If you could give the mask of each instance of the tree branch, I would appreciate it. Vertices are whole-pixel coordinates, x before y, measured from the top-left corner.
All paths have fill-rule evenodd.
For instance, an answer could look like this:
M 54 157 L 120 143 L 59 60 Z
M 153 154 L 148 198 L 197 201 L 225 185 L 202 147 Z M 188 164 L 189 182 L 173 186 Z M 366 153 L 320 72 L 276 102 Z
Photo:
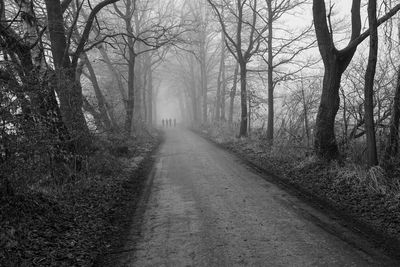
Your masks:
M 370 29 L 367 29 L 367 30 L 357 37 L 352 40 L 348 45 L 347 47 L 339 51 L 339 52 L 343 54 L 347 54 L 349 52 L 353 49 L 354 49 L 367 38 L 370 34 Z M 387 21 L 397 13 L 400 9 L 400 4 L 398 4 L 393 8 L 389 11 L 389 12 L 379 19 L 378 20 L 377 26 L 379 27 L 379 26 Z
M 72 62 L 72 67 L 75 68 L 79 59 L 80 54 L 83 52 L 84 48 L 85 45 L 90 33 L 95 17 L 100 10 L 104 7 L 108 5 L 116 2 L 120 0 L 104 0 L 95 6 L 89 16 L 86 25 L 79 43 L 74 54 L 73 53 Z

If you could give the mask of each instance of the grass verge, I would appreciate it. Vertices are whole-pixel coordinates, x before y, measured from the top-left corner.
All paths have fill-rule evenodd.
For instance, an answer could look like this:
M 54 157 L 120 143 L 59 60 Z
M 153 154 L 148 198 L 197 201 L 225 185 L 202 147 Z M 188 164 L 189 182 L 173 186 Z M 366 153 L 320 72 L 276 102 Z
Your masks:
M 332 210 L 351 224 L 353 229 L 359 232 L 376 246 L 384 249 L 386 253 L 396 259 L 400 259 L 400 188 L 397 183 L 388 183 L 385 171 L 379 167 L 367 169 L 355 164 L 344 164 L 320 162 L 309 151 L 293 146 L 276 145 L 272 147 L 267 145 L 259 138 L 251 138 L 241 139 L 226 135 L 212 129 L 205 129 L 197 132 L 226 149 L 234 153 L 243 159 L 254 165 L 265 173 L 272 175 L 274 180 L 299 192 L 305 198 Z

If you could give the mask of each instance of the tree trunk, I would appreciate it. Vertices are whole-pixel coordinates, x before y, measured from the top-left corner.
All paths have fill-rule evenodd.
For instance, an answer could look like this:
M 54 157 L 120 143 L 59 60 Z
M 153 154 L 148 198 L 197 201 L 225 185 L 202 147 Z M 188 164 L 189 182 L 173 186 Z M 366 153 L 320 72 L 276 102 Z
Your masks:
M 247 128 L 248 124 L 247 105 L 247 96 L 246 85 L 247 79 L 246 81 L 247 75 L 247 64 L 244 62 L 240 62 L 240 69 L 241 89 L 241 119 L 239 137 L 247 137 L 248 133 L 248 129 Z
M 348 127 L 347 110 L 347 99 L 345 93 L 343 89 L 341 89 L 341 92 L 343 100 L 343 125 L 344 123 L 343 136 L 344 140 L 347 144 L 348 134 Z
M 336 49 L 327 23 L 325 1 L 321 0 L 313 0 L 313 11 L 314 25 L 318 42 L 318 46 L 324 65 L 324 74 L 323 85 L 320 104 L 317 115 L 314 146 L 318 156 L 327 160 L 338 159 L 340 156 L 335 135 L 335 118 L 338 111 L 340 102 L 339 93 L 340 84 L 342 75 L 351 61 L 358 46 L 347 47 L 339 51 Z M 353 0 L 352 5 L 352 27 L 351 42 L 360 36 L 361 27 L 360 6 L 360 0 Z
M 226 87 L 225 74 L 225 36 L 223 31 L 221 31 L 221 52 L 219 68 L 218 76 L 217 80 L 216 109 L 215 119 L 216 121 L 225 120 L 225 91 Z
M 251 93 L 249 94 L 248 95 L 248 134 L 250 137 L 251 133 L 251 114 L 252 110 L 251 103 L 251 97 L 252 97 Z
M 194 67 L 194 61 L 192 57 L 192 61 L 190 65 L 190 71 L 191 85 L 189 89 L 191 100 L 191 104 L 193 112 L 193 120 L 195 124 L 199 124 L 200 120 L 201 113 L 199 112 L 200 108 L 200 99 L 199 95 L 202 95 L 202 92 L 198 93 L 198 87 L 196 81 L 196 77 Z M 202 87 L 199 89 L 202 90 Z
M 225 50 L 225 44 L 223 44 L 223 48 L 222 57 L 221 62 L 222 60 L 222 64 L 221 69 L 222 67 L 221 74 L 222 81 L 221 96 L 221 115 L 220 117 L 221 121 L 225 122 L 226 120 L 226 88 L 227 84 L 226 79 L 226 70 L 225 61 L 226 57 Z
M 367 144 L 367 162 L 369 166 L 373 166 L 378 165 L 378 161 L 376 145 L 375 129 L 374 125 L 373 98 L 374 91 L 373 93 L 374 80 L 376 69 L 378 49 L 378 34 L 377 29 L 376 6 L 376 0 L 369 0 L 368 5 L 368 11 L 369 27 L 371 31 L 370 36 L 370 48 L 367 68 L 365 76 L 365 86 L 364 90 L 365 100 L 364 104 L 365 112 L 365 125 Z
M 93 86 L 93 87 L 96 97 L 102 121 L 104 124 L 105 130 L 109 131 L 113 128 L 107 109 L 107 104 L 103 94 L 98 83 L 98 81 L 94 70 L 88 57 L 86 53 L 83 53 L 83 57 L 86 62 L 86 66 L 89 72 L 89 77 Z
M 84 110 L 85 110 L 93 116 L 94 122 L 97 128 L 99 128 L 103 127 L 102 118 L 101 114 L 93 107 L 86 97 L 83 97 L 83 106 Z
M 108 69 L 113 75 L 116 82 L 117 82 L 118 90 L 119 91 L 124 109 L 126 112 L 126 99 L 127 99 L 125 90 L 122 81 L 121 76 L 113 65 L 105 49 L 105 44 L 101 43 L 96 47 L 102 56 L 103 59 Z M 94 31 L 97 36 L 101 36 L 101 29 L 100 29 L 98 24 L 95 24 L 93 28 Z M 85 13 L 83 9 L 80 12 L 85 20 L 89 19 L 88 15 Z M 116 124 L 115 118 L 113 115 L 112 121 Z M 110 115 L 112 114 L 112 113 L 108 108 Z
M 127 136 L 131 136 L 132 130 L 133 119 L 135 100 L 134 95 L 135 97 L 135 55 L 131 51 L 129 56 L 128 73 L 128 96 L 126 112 L 125 123 L 125 131 L 127 135 Z
M 239 64 L 236 64 L 236 66 L 234 72 L 232 90 L 231 88 L 230 97 L 229 114 L 228 123 L 231 127 L 233 123 L 233 115 L 234 103 L 236 94 L 237 86 L 237 80 L 239 69 Z
M 59 0 L 46 0 L 45 2 L 47 11 L 48 21 L 48 25 L 50 36 L 52 54 L 56 72 L 57 84 L 57 92 L 60 102 L 60 108 L 63 119 L 75 143 L 75 147 L 81 149 L 83 144 L 88 141 L 87 137 L 89 133 L 85 118 L 82 111 L 82 89 L 80 83 L 75 80 L 75 71 L 72 67 L 67 51 L 67 41 L 65 35 L 64 25 L 62 12 L 60 2 Z
M 340 63 L 333 59 L 326 68 L 323 81 L 323 87 L 320 105 L 318 111 L 316 122 L 315 139 L 315 148 L 318 155 L 323 158 L 328 159 L 335 159 L 339 158 L 339 152 L 336 140 L 334 128 L 335 124 L 335 119 L 339 106 L 340 99 L 339 98 L 339 91 L 342 72 L 339 67 Z
M 134 46 L 135 51 L 137 56 L 136 60 L 135 73 L 135 93 L 134 120 L 135 126 L 141 126 L 136 128 L 138 131 L 142 125 L 142 124 L 145 119 L 145 109 L 146 111 L 145 102 L 145 81 L 144 77 L 145 71 L 145 60 L 143 56 L 139 56 L 144 49 L 144 44 L 140 41 L 136 40 Z M 136 35 L 141 33 L 141 25 L 143 17 L 140 16 L 139 12 L 146 12 L 143 10 L 139 10 L 137 6 L 137 1 L 133 1 L 133 6 L 132 11 L 134 22 L 134 30 Z
M 397 71 L 397 78 L 394 98 L 393 101 L 391 115 L 390 125 L 390 129 L 386 151 L 385 159 L 387 160 L 398 155 L 399 141 L 399 133 L 400 111 L 400 64 L 399 67 Z
M 147 100 L 148 81 L 148 71 L 147 58 L 145 63 L 144 61 L 143 68 L 143 81 L 141 85 L 142 89 L 142 98 L 143 116 L 143 120 L 146 124 L 147 122 L 148 117 L 148 112 L 147 107 L 148 109 Z
M 106 63 L 107 67 L 114 77 L 117 82 L 118 88 L 118 90 L 120 94 L 125 111 L 127 107 L 127 99 L 126 92 L 123 85 L 121 77 L 118 73 L 114 66 L 112 64 L 110 58 L 109 58 L 107 53 L 105 50 L 103 45 L 97 47 L 102 56 L 105 63 Z
M 207 76 L 205 62 L 205 55 L 203 55 L 203 59 L 202 59 L 200 64 L 201 74 L 202 95 L 202 112 L 203 110 L 202 117 L 202 122 L 206 124 L 208 120 L 207 118 L 208 116 L 208 101 L 207 92 L 208 94 Z
M 143 61 L 141 56 L 137 56 L 135 61 L 134 78 L 135 82 L 135 87 L 134 92 L 135 90 L 134 111 L 134 121 L 135 125 L 133 126 L 137 126 L 143 122 L 144 116 L 144 79 L 142 78 L 143 70 Z M 139 50 L 135 50 L 140 52 L 140 47 Z
M 45 69 L 45 64 L 43 51 L 42 42 L 39 36 L 37 22 L 35 14 L 32 0 L 28 1 L 29 0 L 16 0 L 17 4 L 20 6 L 21 18 L 23 21 L 25 31 L 24 36 L 26 41 L 31 48 L 31 56 L 35 69 L 39 71 Z
M 158 123 L 158 107 L 157 102 L 159 87 L 154 87 L 154 83 L 152 83 L 152 89 L 153 87 L 152 94 L 153 94 L 152 99 L 152 105 L 153 109 L 152 113 L 153 115 L 153 119 L 152 123 L 155 125 L 159 124 Z
M 29 89 L 24 92 L 28 94 L 32 104 L 32 108 L 36 108 L 41 116 L 41 120 L 46 124 L 51 134 L 58 136 L 60 140 L 66 140 L 68 136 L 68 132 L 62 120 L 58 104 L 53 89 L 49 84 L 41 85 L 41 81 L 47 81 L 51 79 L 47 75 L 42 42 L 39 35 L 39 30 L 35 13 L 34 12 L 33 1 L 21 0 L 16 2 L 20 5 L 21 18 L 24 22 L 25 38 L 30 47 L 30 54 L 23 55 L 27 60 L 21 60 L 21 62 L 31 61 L 33 63 L 22 67 L 25 69 L 26 76 L 21 75 L 24 84 L 28 84 L 27 89 Z M 4 9 L 0 17 L 5 21 Z M 3 54 L 6 59 L 8 54 Z
M 267 72 L 268 76 L 268 114 L 267 131 L 266 136 L 267 142 L 271 145 L 273 144 L 274 132 L 274 92 L 273 69 L 273 53 L 272 48 L 273 28 L 273 24 L 272 26 L 273 18 L 272 5 L 271 1 L 267 1 L 268 11 L 268 39 L 267 43 L 268 55 L 268 68 Z
M 220 63 L 217 80 L 217 87 L 216 96 L 215 111 L 214 121 L 218 121 L 220 120 L 221 108 L 221 83 L 222 61 L 222 57 L 221 55 Z
M 151 66 L 150 65 L 148 72 L 149 70 L 148 79 L 148 122 L 150 125 L 153 124 L 153 89 L 154 91 L 153 84 L 153 71 Z
M 301 89 L 303 104 L 304 121 L 305 133 L 307 140 L 307 147 L 309 147 L 310 143 L 310 132 L 308 116 L 308 108 L 306 99 L 305 94 L 303 80 L 301 77 Z
M 204 17 L 206 15 L 202 13 L 205 12 L 205 8 L 204 11 L 202 8 L 202 12 L 201 19 L 203 23 L 200 33 L 199 61 L 200 67 L 201 90 L 202 100 L 202 123 L 206 124 L 208 120 L 208 99 L 207 95 L 208 91 L 207 66 L 206 67 L 207 62 L 206 39 L 206 33 Z
M 129 36 L 127 37 L 128 41 L 128 63 L 128 93 L 128 97 L 126 103 L 126 113 L 124 129 L 127 136 L 130 137 L 132 133 L 133 118 L 135 106 L 135 89 L 136 83 L 135 76 L 135 72 L 136 56 L 133 38 L 133 34 L 132 17 L 134 11 L 132 9 L 132 2 L 127 0 L 126 5 L 126 10 L 124 18 L 126 30 Z

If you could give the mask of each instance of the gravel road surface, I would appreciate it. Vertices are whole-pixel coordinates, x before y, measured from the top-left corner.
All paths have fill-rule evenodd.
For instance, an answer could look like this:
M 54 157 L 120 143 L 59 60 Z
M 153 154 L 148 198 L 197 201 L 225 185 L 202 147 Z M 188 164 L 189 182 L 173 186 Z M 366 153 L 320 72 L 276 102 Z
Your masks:
M 135 214 L 134 220 L 141 222 L 133 225 L 124 249 L 114 255 L 113 266 L 390 266 L 394 264 L 378 253 L 372 253 L 343 240 L 340 236 L 346 235 L 346 230 L 341 228 L 323 214 L 269 182 L 235 156 L 189 131 L 171 129 L 166 131 L 166 140 L 156 157 L 156 162 L 151 180 L 152 184 L 147 200 L 142 203 L 142 214 Z M 336 235 L 334 231 L 339 231 L 342 235 Z M 352 239 L 352 233 L 347 234 Z

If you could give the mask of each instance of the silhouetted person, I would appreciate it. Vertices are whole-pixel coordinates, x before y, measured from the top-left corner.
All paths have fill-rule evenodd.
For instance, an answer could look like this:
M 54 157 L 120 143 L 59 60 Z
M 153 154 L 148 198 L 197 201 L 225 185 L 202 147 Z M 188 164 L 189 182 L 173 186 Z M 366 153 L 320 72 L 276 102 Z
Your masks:
M 166 120 L 162 119 L 162 126 L 165 127 L 165 121 Z
M 173 119 L 169 118 L 169 125 L 171 128 L 172 124 L 172 120 Z
M 176 127 L 176 119 L 174 117 L 174 127 Z

